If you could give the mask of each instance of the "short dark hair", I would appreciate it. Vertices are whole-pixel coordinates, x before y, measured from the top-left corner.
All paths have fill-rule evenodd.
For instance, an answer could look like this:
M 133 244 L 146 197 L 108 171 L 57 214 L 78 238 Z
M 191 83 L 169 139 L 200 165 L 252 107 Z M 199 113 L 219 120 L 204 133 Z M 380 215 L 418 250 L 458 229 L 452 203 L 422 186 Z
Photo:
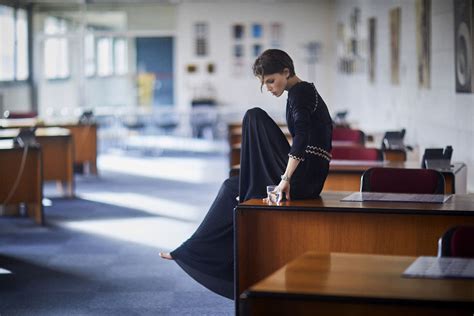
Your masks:
M 263 52 L 255 61 L 253 67 L 253 72 L 255 76 L 261 76 L 262 78 L 267 75 L 278 73 L 282 73 L 286 67 L 290 73 L 290 77 L 293 77 L 295 74 L 294 65 L 292 60 L 290 56 L 285 52 L 281 50 L 277 49 L 268 49 Z

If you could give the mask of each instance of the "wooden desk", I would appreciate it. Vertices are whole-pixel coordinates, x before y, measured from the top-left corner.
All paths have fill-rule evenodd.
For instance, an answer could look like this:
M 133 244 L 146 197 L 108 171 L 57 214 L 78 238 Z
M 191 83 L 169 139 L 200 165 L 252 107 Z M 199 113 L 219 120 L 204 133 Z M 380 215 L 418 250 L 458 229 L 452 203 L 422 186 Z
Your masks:
M 0 128 L 16 128 L 37 126 L 38 127 L 58 127 L 67 128 L 70 132 L 73 138 L 74 162 L 76 165 L 87 166 L 91 174 L 98 174 L 97 165 L 97 124 L 93 123 L 91 124 L 69 123 L 50 121 L 44 122 L 37 119 L 0 119 Z
M 74 151 L 75 156 L 74 163 L 80 165 L 85 165 L 88 167 L 88 171 L 96 176 L 98 174 L 97 163 L 97 124 L 65 124 L 60 126 L 69 129 L 73 137 Z
M 289 263 L 279 270 L 250 288 L 241 295 L 240 304 L 240 315 L 380 315 L 464 315 L 471 316 L 474 311 L 474 279 L 429 279 L 400 277 L 404 270 L 417 258 L 415 257 L 370 255 L 333 253 L 329 254 L 321 254 L 309 252 Z
M 48 128 L 38 128 L 35 132 L 37 142 L 40 144 L 43 158 L 43 181 L 57 181 L 59 189 L 66 197 L 74 197 L 74 169 L 73 171 L 74 158 L 73 145 L 71 133 L 67 129 L 61 128 L 52 127 Z M 4 129 L 0 131 L 0 139 L 11 139 L 17 136 L 20 130 L 18 129 Z
M 361 178 L 362 174 L 368 169 L 374 167 L 408 168 L 420 168 L 420 164 L 412 161 L 403 162 L 389 161 L 382 162 L 362 161 L 332 160 L 330 164 L 330 170 L 322 191 L 360 191 Z M 463 163 L 454 163 L 452 168 L 449 170 L 440 170 L 445 178 L 445 190 L 446 194 L 457 193 L 467 194 L 467 166 Z
M 26 203 L 28 215 L 33 218 L 37 223 L 42 224 L 44 219 L 42 204 L 43 193 L 42 188 L 43 177 L 42 172 L 42 160 L 41 149 L 38 147 L 29 147 L 25 157 L 24 154 L 25 152 L 23 148 L 16 148 L 12 146 L 12 141 L 6 140 L 0 141 L 0 205 L 6 204 L 3 207 L 17 206 L 21 203 Z M 22 159 L 24 156 L 24 168 L 19 179 L 18 185 L 15 190 L 6 203 L 5 202 L 19 175 Z
M 360 253 L 396 255 L 436 255 L 438 238 L 450 227 L 461 224 L 474 225 L 474 195 L 457 194 L 443 204 L 372 202 L 342 202 L 339 201 L 351 192 L 325 192 L 320 199 L 283 202 L 281 206 L 270 206 L 260 200 L 250 200 L 238 205 L 234 214 L 236 273 L 236 293 L 239 295 L 250 286 L 307 251 Z

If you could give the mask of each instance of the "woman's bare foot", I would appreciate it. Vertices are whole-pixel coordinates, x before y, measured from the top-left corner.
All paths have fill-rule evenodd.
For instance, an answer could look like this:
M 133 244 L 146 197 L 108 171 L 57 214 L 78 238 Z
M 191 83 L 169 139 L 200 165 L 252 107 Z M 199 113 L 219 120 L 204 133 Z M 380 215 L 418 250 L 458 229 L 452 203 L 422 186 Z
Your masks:
M 160 252 L 159 254 L 162 259 L 173 260 L 172 255 L 171 257 L 170 253 L 166 252 Z

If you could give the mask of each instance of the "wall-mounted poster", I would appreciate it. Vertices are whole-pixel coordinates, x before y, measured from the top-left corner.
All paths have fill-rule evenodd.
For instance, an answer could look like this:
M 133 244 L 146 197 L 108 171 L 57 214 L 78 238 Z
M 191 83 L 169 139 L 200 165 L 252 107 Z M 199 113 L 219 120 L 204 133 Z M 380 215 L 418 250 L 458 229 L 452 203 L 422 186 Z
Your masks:
M 235 44 L 237 45 L 234 45 L 234 56 L 235 58 L 239 58 L 243 57 L 243 45 L 239 44 Z
M 431 0 L 417 0 L 416 4 L 417 46 L 418 68 L 418 83 L 420 88 L 430 88 L 430 74 L 431 52 Z
M 351 37 L 350 41 L 351 53 L 355 56 L 359 56 L 359 34 L 360 16 L 361 12 L 359 7 L 354 7 L 350 16 L 350 21 Z
M 252 47 L 253 53 L 253 57 L 257 57 L 261 54 L 262 50 L 262 45 L 260 44 L 254 44 Z
M 195 52 L 197 56 L 207 56 L 208 52 L 208 24 L 204 22 L 199 22 L 194 25 L 195 31 L 195 37 L 196 41 Z
M 400 75 L 400 36 L 401 8 L 397 7 L 390 10 L 390 41 L 391 45 L 390 49 L 391 69 L 391 80 L 392 84 L 398 85 L 400 82 L 399 73 Z
M 186 67 L 186 69 L 187 73 L 192 74 L 192 73 L 196 73 L 197 71 L 197 65 L 193 64 L 188 64 Z
M 257 23 L 253 23 L 255 24 L 252 24 L 252 37 L 256 39 L 262 38 L 263 34 L 263 28 L 262 24 Z
M 282 24 L 275 22 L 270 24 L 270 33 L 271 37 L 270 39 L 270 43 L 272 47 L 277 48 L 281 47 L 282 43 Z
M 209 74 L 211 74 L 215 73 L 215 64 L 213 63 L 209 63 L 207 66 L 207 70 Z
M 362 32 L 361 27 L 361 9 L 355 6 L 351 11 L 349 19 L 346 23 L 342 22 L 337 22 L 337 59 L 338 71 L 344 74 L 352 74 L 365 72 L 367 60 L 367 53 L 366 40 L 367 42 L 366 32 Z
M 371 83 L 375 82 L 375 73 L 376 51 L 376 19 L 375 17 L 371 17 L 368 21 L 368 28 L 369 28 L 368 32 L 369 36 L 368 43 L 368 52 L 369 50 L 368 66 L 369 80 Z
M 234 39 L 238 40 L 243 39 L 244 35 L 245 29 L 244 25 L 240 24 L 235 24 L 233 27 L 233 35 Z
M 456 92 L 461 92 L 470 93 L 474 92 L 474 77 L 473 79 L 474 65 L 473 61 L 474 55 L 474 4 L 472 0 L 454 0 L 454 14 L 455 46 L 455 70 Z

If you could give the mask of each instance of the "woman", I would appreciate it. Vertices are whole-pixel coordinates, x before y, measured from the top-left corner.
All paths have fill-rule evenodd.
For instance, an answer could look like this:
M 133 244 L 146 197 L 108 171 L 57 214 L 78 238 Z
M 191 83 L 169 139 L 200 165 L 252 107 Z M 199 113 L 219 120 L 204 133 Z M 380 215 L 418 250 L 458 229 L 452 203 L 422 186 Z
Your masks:
M 288 91 L 286 110 L 286 117 L 288 128 L 292 137 L 291 147 L 284 134 L 275 122 L 260 108 L 249 109 L 243 118 L 242 131 L 241 160 L 240 176 L 225 180 L 217 196 L 205 218 L 195 233 L 177 249 L 170 253 L 160 253 L 162 258 L 175 260 L 189 275 L 211 290 L 230 299 L 234 299 L 233 284 L 234 269 L 233 234 L 233 211 L 238 202 L 254 198 L 263 198 L 267 195 L 266 186 L 270 184 L 279 183 L 275 190 L 285 194 L 287 200 L 314 198 L 320 194 L 329 169 L 332 131 L 332 121 L 326 105 L 313 84 L 301 80 L 295 73 L 293 62 L 289 55 L 282 50 L 270 49 L 262 53 L 256 60 L 253 66 L 254 75 L 261 81 L 261 88 L 265 85 L 268 91 L 277 97 Z

